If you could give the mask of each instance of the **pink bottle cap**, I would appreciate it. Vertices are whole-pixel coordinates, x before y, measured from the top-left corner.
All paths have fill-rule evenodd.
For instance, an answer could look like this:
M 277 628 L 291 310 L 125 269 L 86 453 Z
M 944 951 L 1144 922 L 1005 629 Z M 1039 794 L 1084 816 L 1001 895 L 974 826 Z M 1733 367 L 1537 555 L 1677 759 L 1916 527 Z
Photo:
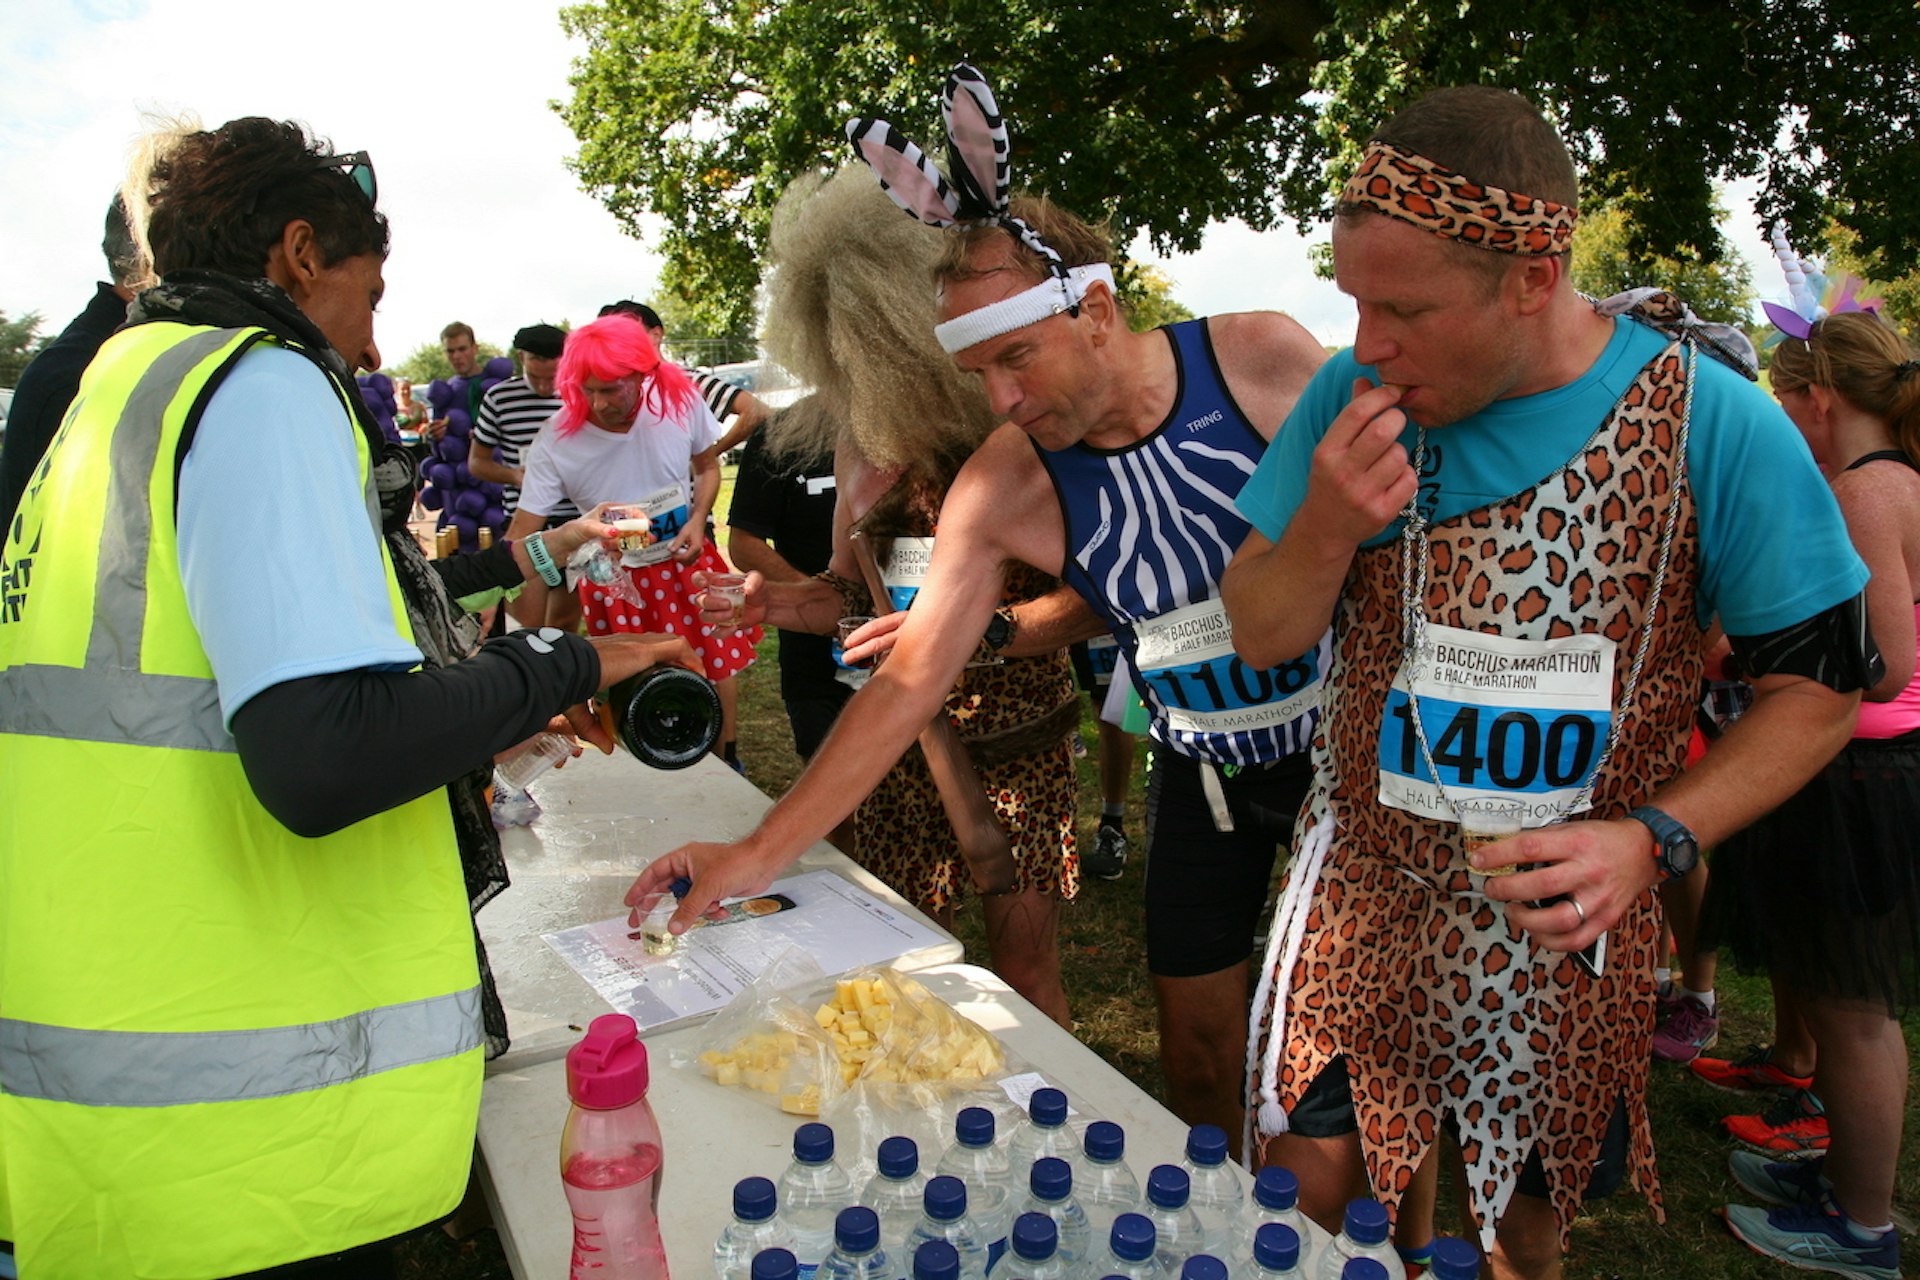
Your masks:
M 629 1105 L 645 1095 L 649 1082 L 648 1056 L 644 1044 L 638 1039 L 636 1023 L 625 1014 L 607 1014 L 594 1018 L 584 1039 L 569 1051 L 566 1058 L 568 1091 L 574 1103 L 593 1110 L 609 1110 Z

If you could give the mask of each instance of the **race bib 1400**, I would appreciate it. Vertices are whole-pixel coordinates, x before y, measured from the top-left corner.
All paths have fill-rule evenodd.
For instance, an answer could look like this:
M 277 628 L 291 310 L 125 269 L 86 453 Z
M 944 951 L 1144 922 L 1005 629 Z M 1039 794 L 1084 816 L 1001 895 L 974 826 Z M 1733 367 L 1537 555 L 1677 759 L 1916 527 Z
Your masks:
M 1141 675 L 1166 710 L 1166 722 L 1171 729 L 1200 733 L 1222 733 L 1280 727 L 1313 713 L 1319 703 L 1321 679 L 1317 651 L 1268 670 L 1249 667 L 1234 654 L 1231 625 L 1219 600 L 1214 598 L 1135 623 L 1136 660 Z
M 1518 640 L 1435 624 L 1425 628 L 1430 654 L 1412 688 L 1434 767 L 1429 771 L 1413 726 L 1414 704 L 1405 663 L 1392 683 L 1380 732 L 1379 783 L 1382 803 L 1431 818 L 1452 821 L 1455 812 L 1436 789 L 1434 771 L 1452 801 L 1481 796 L 1519 794 L 1529 801 L 1527 827 L 1545 826 L 1570 810 L 1600 759 L 1611 726 L 1615 643 L 1603 636 L 1583 635 L 1543 641 Z

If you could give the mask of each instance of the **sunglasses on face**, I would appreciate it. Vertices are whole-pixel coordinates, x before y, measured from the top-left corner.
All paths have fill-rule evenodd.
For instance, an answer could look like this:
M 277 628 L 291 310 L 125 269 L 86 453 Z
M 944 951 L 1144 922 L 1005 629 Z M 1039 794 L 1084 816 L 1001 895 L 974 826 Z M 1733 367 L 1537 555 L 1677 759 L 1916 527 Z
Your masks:
M 377 180 L 369 155 L 365 150 L 356 152 L 316 157 L 313 162 L 315 168 L 344 168 L 371 207 L 377 203 Z

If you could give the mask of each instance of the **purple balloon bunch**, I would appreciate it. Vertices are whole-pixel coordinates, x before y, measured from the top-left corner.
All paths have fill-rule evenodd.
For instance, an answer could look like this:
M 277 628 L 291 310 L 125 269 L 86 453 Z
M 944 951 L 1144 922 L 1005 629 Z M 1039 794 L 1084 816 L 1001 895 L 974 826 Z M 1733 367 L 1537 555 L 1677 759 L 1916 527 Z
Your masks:
M 377 372 L 370 374 L 360 374 L 355 377 L 363 401 L 389 441 L 398 443 L 400 438 L 395 422 L 396 406 L 392 380 L 385 375 Z
M 448 380 L 434 380 L 426 390 L 435 417 L 447 419 L 447 429 L 420 468 L 423 486 L 419 500 L 426 509 L 439 512 L 437 528 L 452 526 L 458 530 L 460 552 L 470 553 L 478 549 L 477 533 L 484 524 L 497 536 L 504 531 L 507 521 L 502 486 L 473 477 L 468 465 L 473 420 L 468 410 L 470 379 L 458 376 Z M 478 377 L 481 394 L 514 372 L 510 357 L 496 357 L 488 361 Z

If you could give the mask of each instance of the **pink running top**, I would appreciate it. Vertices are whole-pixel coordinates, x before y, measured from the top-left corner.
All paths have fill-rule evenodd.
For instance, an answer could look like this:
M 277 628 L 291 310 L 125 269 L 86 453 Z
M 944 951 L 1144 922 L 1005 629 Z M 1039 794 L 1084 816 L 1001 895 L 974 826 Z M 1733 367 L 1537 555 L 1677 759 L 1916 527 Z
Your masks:
M 1916 660 L 1916 675 L 1894 699 L 1884 702 L 1862 702 L 1853 737 L 1863 739 L 1884 739 L 1896 737 L 1920 728 L 1920 660 Z M 1920 602 L 1915 605 L 1916 631 L 1920 637 Z

